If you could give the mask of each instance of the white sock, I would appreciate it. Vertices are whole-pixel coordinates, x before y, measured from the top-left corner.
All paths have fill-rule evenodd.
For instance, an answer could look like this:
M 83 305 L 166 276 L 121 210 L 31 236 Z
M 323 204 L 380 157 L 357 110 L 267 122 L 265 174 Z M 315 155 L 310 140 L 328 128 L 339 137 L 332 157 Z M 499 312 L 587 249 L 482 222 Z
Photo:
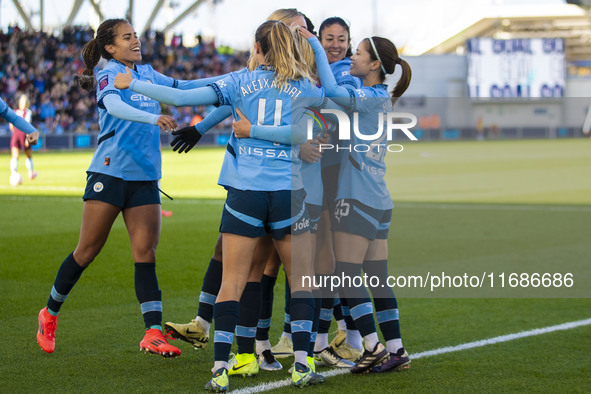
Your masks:
M 347 330 L 347 333 L 346 342 L 354 348 L 359 350 L 363 349 L 362 338 L 358 330 Z
M 340 320 L 336 321 L 338 327 L 338 331 L 339 330 L 343 331 L 346 330 L 346 324 L 343 318 L 342 320 Z
M 291 342 L 292 340 L 292 334 L 290 333 L 283 332 L 281 336 L 282 337 L 284 337 L 288 338 Z
M 10 161 L 10 168 L 11 172 L 17 172 L 18 170 L 18 159 L 13 157 L 12 157 Z
M 32 172 L 33 170 L 33 162 L 32 158 L 30 158 L 26 157 L 25 162 L 26 167 L 29 172 Z
M 375 347 L 379 342 L 378 334 L 374 332 L 364 337 L 363 336 L 365 347 L 365 349 L 369 351 L 373 351 Z
M 228 363 L 225 361 L 215 361 L 214 364 L 212 371 L 214 373 L 221 368 L 229 369 L 228 368 Z
M 262 341 L 256 340 L 256 353 L 258 354 L 262 354 L 263 351 L 272 349 L 271 348 L 271 345 L 269 340 L 264 340 Z
M 197 316 L 196 320 L 204 327 L 206 332 L 208 333 L 209 331 L 211 322 L 209 322 L 199 316 Z
M 307 352 L 305 351 L 295 351 L 294 353 L 295 361 L 296 363 L 300 363 L 305 366 L 308 367 L 307 360 Z
M 316 342 L 315 343 L 314 348 L 314 352 L 319 352 L 329 347 L 328 337 L 328 333 L 326 333 L 321 334 L 317 334 Z
M 388 340 L 386 343 L 386 348 L 389 353 L 397 353 L 398 350 L 403 347 L 402 343 L 401 338 L 396 338 L 398 339 Z

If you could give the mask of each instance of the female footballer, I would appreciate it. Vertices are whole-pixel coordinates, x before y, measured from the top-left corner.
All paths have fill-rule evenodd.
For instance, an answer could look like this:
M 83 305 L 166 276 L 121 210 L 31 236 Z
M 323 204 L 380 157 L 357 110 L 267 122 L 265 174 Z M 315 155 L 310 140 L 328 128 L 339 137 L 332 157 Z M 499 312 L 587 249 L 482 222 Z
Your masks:
M 82 54 L 86 67 L 79 81 L 81 87 L 89 91 L 95 88 L 94 68 L 102 57 L 108 61 L 105 66 L 96 76 L 96 89 L 100 130 L 97 147 L 87 172 L 87 183 L 83 198 L 84 204 L 79 240 L 75 250 L 65 259 L 59 269 L 46 306 L 39 313 L 38 343 L 45 352 L 52 353 L 55 348 L 55 334 L 60 308 L 85 269 L 97 256 L 106 242 L 115 219 L 122 213 L 131 243 L 132 256 L 135 262 L 135 290 L 146 329 L 140 348 L 148 352 L 168 357 L 180 356 L 179 349 L 167 343 L 161 329 L 162 311 L 161 292 L 159 288 L 156 273 L 156 250 L 160 236 L 161 222 L 161 212 L 158 182 L 161 176 L 160 130 L 176 130 L 176 124 L 173 118 L 160 114 L 159 102 L 127 90 L 119 90 L 113 85 L 116 73 L 131 69 L 135 79 L 179 89 L 195 87 L 194 81 L 179 81 L 156 72 L 151 66 L 135 64 L 142 60 L 141 45 L 133 26 L 123 19 L 110 19 L 101 23 L 94 38 L 83 47 Z
M 254 138 L 239 139 L 232 135 L 228 144 L 218 183 L 226 188 L 228 192 L 221 223 L 223 264 L 222 282 L 214 308 L 215 331 L 214 340 L 215 363 L 213 376 L 206 388 L 217 391 L 228 389 L 227 363 L 239 312 L 239 301 L 252 268 L 252 257 L 259 238 L 269 233 L 289 276 L 292 270 L 298 270 L 298 275 L 312 273 L 308 232 L 309 223 L 303 201 L 305 194 L 298 168 L 297 147 Z M 234 113 L 238 108 L 250 119 L 258 119 L 265 125 L 285 125 L 291 122 L 291 100 L 300 97 L 316 97 L 316 106 L 322 106 L 325 100 L 323 90 L 316 87 L 314 78 L 308 73 L 294 35 L 287 25 L 278 21 L 266 21 L 255 32 L 255 69 L 233 73 L 208 87 L 173 94 L 171 89 L 139 81 L 129 72 L 117 75 L 116 86 L 122 89 L 127 88 L 169 104 L 178 106 L 211 104 L 232 106 Z M 306 387 L 311 377 L 311 371 L 307 364 L 314 305 L 310 290 L 297 283 L 292 283 L 292 327 L 298 327 L 293 333 L 296 362 L 292 375 L 292 385 Z M 305 142 L 305 132 L 294 143 Z M 292 245 L 299 253 L 292 255 Z M 296 247 L 295 242 L 301 242 L 303 246 Z
M 386 148 L 379 149 L 378 140 L 368 152 L 361 152 L 354 149 L 341 157 L 335 206 L 333 214 L 334 247 L 338 270 L 351 278 L 360 276 L 362 268 L 367 275 L 380 277 L 385 280 L 387 276 L 387 237 L 393 204 L 384 180 L 385 168 L 384 159 Z M 411 69 L 407 62 L 400 58 L 394 44 L 382 37 L 370 37 L 360 43 L 352 60 L 350 72 L 362 80 L 363 87 L 359 89 L 338 85 L 331 70 L 324 50 L 317 38 L 300 28 L 300 32 L 310 42 L 315 52 L 318 70 L 322 85 L 334 101 L 359 113 L 359 124 L 364 125 L 363 130 L 372 130 L 379 121 L 379 112 L 391 110 L 390 96 L 384 83 L 386 75 L 394 73 L 396 65 L 400 65 L 402 73 L 392 93 L 393 102 L 402 95 L 410 83 Z M 386 348 L 379 342 L 374 323 L 372 302 L 365 287 L 353 287 L 349 289 L 342 289 L 356 326 L 363 336 L 365 351 L 351 371 L 356 374 L 368 371 L 383 372 L 408 366 L 410 362 L 401 342 L 396 298 L 390 287 L 371 288 L 379 323 L 386 342 Z M 355 132 L 349 143 L 353 145 L 362 141 Z M 383 142 L 384 135 L 376 138 Z M 368 171 L 369 167 L 376 171 Z

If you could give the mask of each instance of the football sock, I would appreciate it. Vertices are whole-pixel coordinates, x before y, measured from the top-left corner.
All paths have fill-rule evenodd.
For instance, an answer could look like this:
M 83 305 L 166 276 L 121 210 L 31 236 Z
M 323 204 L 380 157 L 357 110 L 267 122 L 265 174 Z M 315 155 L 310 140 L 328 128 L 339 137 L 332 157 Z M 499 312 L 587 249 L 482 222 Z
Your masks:
M 314 300 L 310 291 L 300 291 L 293 294 L 291 298 L 291 304 L 290 308 L 291 312 L 291 328 L 294 353 L 297 358 L 297 352 L 304 352 L 303 359 L 303 364 L 306 365 L 306 358 L 308 354 L 310 346 L 310 335 L 312 328 L 312 321 L 314 317 Z M 296 358 L 296 362 L 301 362 L 302 358 L 300 353 L 300 359 Z
M 202 319 L 211 323 L 213 315 L 214 304 L 221 285 L 222 277 L 222 262 L 213 258 L 211 259 L 204 277 L 201 291 L 199 299 L 198 312 L 197 317 L 201 317 Z
M 399 349 L 403 347 L 402 342 L 403 341 L 400 338 L 396 339 L 390 340 L 386 342 L 386 348 L 389 353 L 397 353 Z
M 262 303 L 262 307 L 260 317 L 257 326 L 257 330 L 256 337 L 257 341 L 269 340 L 269 332 L 271 323 L 274 294 L 274 288 L 277 278 L 265 275 L 264 274 L 261 281 Z
M 342 321 L 344 325 L 344 320 L 343 322 L 344 317 L 342 312 L 340 299 L 337 295 L 336 297 L 334 297 L 333 315 L 335 319 L 337 322 Z M 339 329 L 341 329 L 340 327 L 339 325 Z
M 312 293 L 314 300 L 314 313 L 312 321 L 312 327 L 310 335 L 310 342 L 308 352 L 308 357 L 314 357 L 314 351 L 315 343 L 317 339 L 318 328 L 319 322 L 319 317 L 321 308 L 321 304 L 320 291 L 318 290 L 313 290 Z
M 146 329 L 153 328 L 157 328 L 161 329 L 162 313 L 161 291 L 159 289 L 156 274 L 156 263 L 139 263 L 135 262 L 135 273 L 134 277 L 136 296 L 139 302 Z
M 368 335 L 376 332 L 373 314 L 373 306 L 367 290 L 364 286 L 349 286 L 351 287 L 343 288 L 342 293 L 339 289 L 339 293 L 344 295 L 352 318 L 355 326 L 364 338 Z M 337 263 L 342 267 L 342 271 L 346 277 L 350 277 L 353 283 L 354 278 L 360 277 L 362 265 L 351 263 Z
M 18 170 L 18 159 L 13 157 L 11 157 L 10 162 L 10 168 L 11 172 L 17 172 Z
M 271 350 L 271 344 L 269 340 L 261 340 L 263 341 L 256 340 L 256 353 L 258 354 L 262 354 L 263 351 L 267 350 Z
M 397 300 L 391 287 L 381 287 L 371 288 L 375 307 L 376 317 L 385 340 L 388 341 L 401 338 Z M 387 277 L 387 260 L 381 260 L 379 261 L 366 261 L 363 263 L 364 271 L 368 276 L 375 276 L 379 277 L 382 283 Z
M 318 317 L 319 320 L 318 325 L 318 334 L 325 334 L 329 332 L 330 327 L 332 319 L 334 303 L 335 303 L 334 295 L 335 294 L 325 287 L 322 287 L 320 290 L 322 299 L 316 301 L 319 301 L 320 309 Z
M 50 314 L 54 316 L 57 316 L 63 303 L 64 303 L 69 293 L 80 277 L 85 268 L 78 265 L 75 260 L 72 251 L 66 258 L 61 265 L 56 276 L 47 304 L 47 308 Z
M 347 343 L 352 347 L 359 350 L 363 348 L 362 338 L 360 332 L 357 330 L 346 330 L 346 343 Z
M 26 157 L 25 160 L 25 165 L 28 171 L 31 172 L 34 170 L 33 159 L 31 158 Z
M 290 334 L 289 337 L 291 340 L 291 321 L 290 308 L 291 292 L 287 277 L 285 279 L 285 291 L 284 298 L 285 296 L 284 319 L 284 325 L 283 332 L 286 334 Z
M 234 333 L 239 316 L 240 304 L 238 301 L 226 301 L 222 302 L 217 302 L 214 306 L 214 324 L 215 328 L 214 335 L 214 359 L 217 363 L 219 361 L 227 363 L 232 345 L 233 341 Z
M 246 285 L 240 300 L 240 312 L 236 328 L 236 339 L 238 347 L 238 353 L 254 353 L 254 348 L 257 325 L 261 311 L 261 286 L 260 282 L 248 282 Z

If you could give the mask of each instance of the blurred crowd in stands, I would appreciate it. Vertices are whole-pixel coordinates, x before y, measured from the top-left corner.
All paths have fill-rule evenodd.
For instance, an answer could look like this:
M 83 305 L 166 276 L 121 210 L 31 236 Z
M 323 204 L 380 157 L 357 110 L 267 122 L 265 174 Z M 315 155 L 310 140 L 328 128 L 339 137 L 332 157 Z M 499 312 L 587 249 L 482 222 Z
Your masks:
M 0 33 L 0 96 L 14 109 L 20 95 L 24 93 L 30 98 L 33 115 L 33 124 L 43 134 L 61 134 L 65 132 L 99 132 L 95 92 L 90 94 L 78 87 L 77 77 L 82 71 L 84 66 L 81 56 L 81 50 L 85 43 L 93 38 L 95 32 L 87 27 L 75 27 L 63 29 L 58 36 L 42 32 L 30 32 L 14 27 Z M 248 52 L 235 52 L 227 48 L 216 48 L 215 43 L 206 43 L 198 36 L 198 45 L 188 48 L 183 46 L 181 37 L 174 37 L 170 45 L 165 45 L 164 34 L 157 32 L 149 31 L 141 37 L 143 62 L 151 64 L 155 70 L 177 79 L 194 79 L 220 75 L 243 68 L 247 64 Z M 189 124 L 192 119 L 204 116 L 210 109 L 198 108 L 176 108 L 163 106 L 163 112 L 171 114 L 181 124 Z M 97 68 L 103 66 L 102 59 Z

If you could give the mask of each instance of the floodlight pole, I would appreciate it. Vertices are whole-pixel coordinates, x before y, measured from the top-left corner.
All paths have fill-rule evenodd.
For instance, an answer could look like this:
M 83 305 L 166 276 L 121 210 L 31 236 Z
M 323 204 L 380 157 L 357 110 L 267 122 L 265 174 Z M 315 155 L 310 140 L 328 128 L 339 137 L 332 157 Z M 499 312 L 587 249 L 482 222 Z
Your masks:
M 129 23 L 133 25 L 133 19 L 132 21 L 133 15 L 133 8 L 134 2 L 133 0 L 129 0 L 127 13 L 126 14 L 126 19 L 127 19 Z
M 197 0 L 172 22 L 163 29 L 163 33 L 164 33 L 171 29 L 178 23 L 181 21 L 195 9 L 204 1 L 202 0 Z
M 40 31 L 43 31 L 44 25 L 44 0 L 40 0 L 40 8 L 39 12 L 40 24 Z
M 145 25 L 141 33 L 141 37 L 148 30 L 150 29 L 153 22 L 155 18 L 162 6 L 164 2 L 164 0 L 158 0 L 158 1 L 154 8 Z
M 99 5 L 97 4 L 95 0 L 89 0 L 92 6 L 99 18 L 99 23 L 101 23 L 104 21 L 104 17 L 101 10 L 100 9 Z
M 27 28 L 31 30 L 35 30 L 34 29 L 31 22 L 29 17 L 26 14 L 19 1 L 17 0 L 13 0 L 14 5 L 21 17 L 24 21 Z

